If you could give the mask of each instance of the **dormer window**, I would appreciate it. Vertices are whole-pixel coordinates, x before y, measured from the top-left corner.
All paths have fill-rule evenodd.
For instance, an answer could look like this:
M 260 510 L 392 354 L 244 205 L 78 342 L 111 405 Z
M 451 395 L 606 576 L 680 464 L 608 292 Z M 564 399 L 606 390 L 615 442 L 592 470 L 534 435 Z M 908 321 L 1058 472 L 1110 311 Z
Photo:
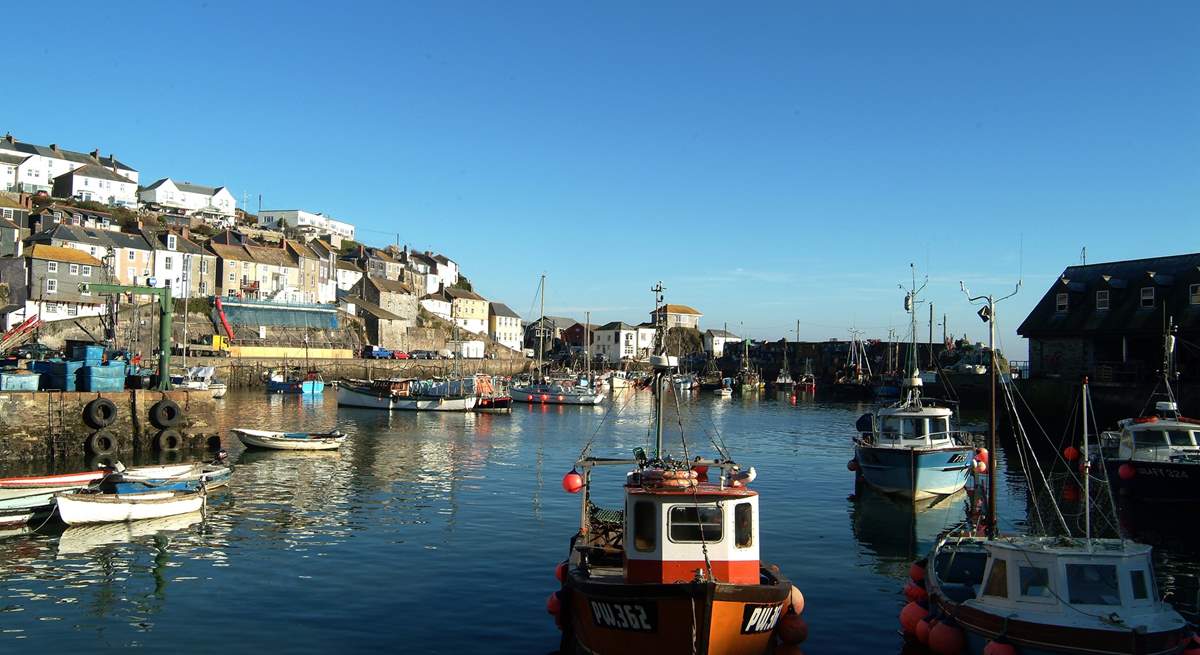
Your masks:
M 1143 287 L 1140 291 L 1140 306 L 1144 309 L 1152 309 L 1155 305 L 1155 287 Z
M 173 234 L 167 234 L 167 246 L 168 250 L 175 251 L 177 246 L 177 236 Z
M 1068 311 L 1069 297 L 1067 293 L 1058 293 L 1056 296 L 1056 312 L 1060 313 L 1064 313 Z
M 1098 290 L 1096 293 L 1096 309 L 1102 311 L 1109 310 L 1109 290 Z

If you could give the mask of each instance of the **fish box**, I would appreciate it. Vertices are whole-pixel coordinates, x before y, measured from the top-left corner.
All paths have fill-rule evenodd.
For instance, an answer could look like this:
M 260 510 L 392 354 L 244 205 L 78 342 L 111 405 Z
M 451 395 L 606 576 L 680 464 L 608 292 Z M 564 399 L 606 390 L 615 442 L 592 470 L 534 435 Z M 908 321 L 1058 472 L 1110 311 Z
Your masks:
M 38 390 L 41 374 L 24 372 L 20 373 L 4 371 L 6 372 L 0 372 L 0 390 L 5 391 L 34 391 Z
M 97 392 L 110 391 L 122 391 L 125 387 L 125 378 L 122 376 L 115 378 L 81 378 L 79 385 L 83 391 Z
M 98 365 L 103 359 L 105 349 L 103 345 L 95 344 L 88 344 L 86 345 L 76 345 L 72 347 L 71 352 L 72 359 L 77 360 L 84 360 L 89 365 Z

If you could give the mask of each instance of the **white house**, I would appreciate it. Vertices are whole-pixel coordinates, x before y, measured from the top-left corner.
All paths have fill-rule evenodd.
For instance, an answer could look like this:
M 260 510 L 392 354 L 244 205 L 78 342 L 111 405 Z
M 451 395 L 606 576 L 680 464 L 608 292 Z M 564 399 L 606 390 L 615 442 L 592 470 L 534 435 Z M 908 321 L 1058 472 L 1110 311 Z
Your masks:
M 362 270 L 352 262 L 338 259 L 336 263 L 336 288 L 341 291 L 347 292 L 357 285 L 363 276 Z
M 667 329 L 678 327 L 691 328 L 698 329 L 699 321 L 702 313 L 686 305 L 674 304 L 665 304 L 660 309 L 650 312 L 653 323 L 658 319 L 659 313 L 665 313 L 665 321 Z
M 419 302 L 421 307 L 425 309 L 432 314 L 448 321 L 452 320 L 452 299 L 443 289 L 422 297 Z
M 726 344 L 732 343 L 735 344 L 740 343 L 741 339 L 736 335 L 725 330 L 715 330 L 709 329 L 704 332 L 703 336 L 704 346 L 704 350 L 709 353 L 714 357 L 719 358 L 723 356 Z
M 212 187 L 183 182 L 176 182 L 170 178 L 162 178 L 140 191 L 138 197 L 142 203 L 151 204 L 161 207 L 183 210 L 187 215 L 200 214 L 213 217 L 215 222 L 232 227 L 235 215 L 236 200 L 226 187 Z
M 55 178 L 87 164 L 98 164 L 133 182 L 135 189 L 140 177 L 137 171 L 117 160 L 113 154 L 102 158 L 98 149 L 87 154 L 59 148 L 56 144 L 40 146 L 19 141 L 7 133 L 0 141 L 0 190 L 34 193 L 39 191 L 52 192 Z
M 137 183 L 113 171 L 98 164 L 86 164 L 54 177 L 52 192 L 56 197 L 67 197 L 100 202 L 126 207 L 137 207 Z
M 320 213 L 313 213 L 302 210 L 262 210 L 258 216 L 258 226 L 278 230 L 284 225 L 294 228 L 300 228 L 305 232 L 336 235 L 342 239 L 355 240 L 355 226 Z M 306 231 L 302 228 L 313 228 Z
M 657 330 L 655 325 L 651 323 L 641 323 L 637 328 L 637 359 L 642 360 L 648 360 L 649 356 L 654 353 L 655 343 L 657 335 Z
M 638 328 L 619 321 L 614 321 L 601 326 L 593 331 L 592 353 L 602 356 L 607 362 L 615 362 L 638 359 Z
M 501 303 L 491 302 L 489 306 L 489 317 L 488 334 L 491 339 L 512 350 L 520 351 L 522 347 L 523 326 L 520 316 L 509 307 Z

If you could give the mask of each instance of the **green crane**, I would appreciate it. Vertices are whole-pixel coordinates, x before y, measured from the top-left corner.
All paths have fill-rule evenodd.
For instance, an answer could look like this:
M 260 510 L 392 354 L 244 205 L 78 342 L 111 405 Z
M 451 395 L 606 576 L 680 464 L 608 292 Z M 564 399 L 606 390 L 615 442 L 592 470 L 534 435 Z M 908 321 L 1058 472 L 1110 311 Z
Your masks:
M 93 284 L 84 283 L 79 285 L 80 292 L 89 292 L 99 294 L 108 294 L 131 293 L 138 295 L 158 296 L 160 313 L 159 330 L 159 372 L 158 391 L 171 391 L 171 384 L 169 372 L 170 355 L 173 344 L 172 330 L 173 300 L 170 286 L 155 287 L 101 283 Z

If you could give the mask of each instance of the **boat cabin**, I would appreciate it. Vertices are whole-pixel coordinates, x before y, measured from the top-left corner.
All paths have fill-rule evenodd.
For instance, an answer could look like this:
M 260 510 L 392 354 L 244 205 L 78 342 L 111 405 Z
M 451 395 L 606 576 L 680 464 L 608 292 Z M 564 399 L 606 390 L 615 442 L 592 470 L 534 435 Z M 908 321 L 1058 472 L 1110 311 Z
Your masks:
M 1200 425 L 1191 424 L 1174 420 L 1140 423 L 1130 423 L 1123 428 L 1119 441 L 1118 458 L 1124 460 L 1155 462 L 1185 462 L 1190 461 L 1200 464 L 1200 447 L 1197 442 L 1200 435 Z
M 942 447 L 954 444 L 954 435 L 951 431 L 950 420 L 953 412 L 948 408 L 928 406 L 903 406 L 887 408 L 879 410 L 870 424 L 863 424 L 871 433 L 871 445 L 876 447 L 907 448 L 919 448 Z
M 638 484 L 627 484 L 625 503 L 624 578 L 628 583 L 668 583 L 691 582 L 700 578 L 735 584 L 758 584 L 760 580 L 758 494 L 744 487 L 734 487 L 701 482 L 693 487 L 677 489 Z

